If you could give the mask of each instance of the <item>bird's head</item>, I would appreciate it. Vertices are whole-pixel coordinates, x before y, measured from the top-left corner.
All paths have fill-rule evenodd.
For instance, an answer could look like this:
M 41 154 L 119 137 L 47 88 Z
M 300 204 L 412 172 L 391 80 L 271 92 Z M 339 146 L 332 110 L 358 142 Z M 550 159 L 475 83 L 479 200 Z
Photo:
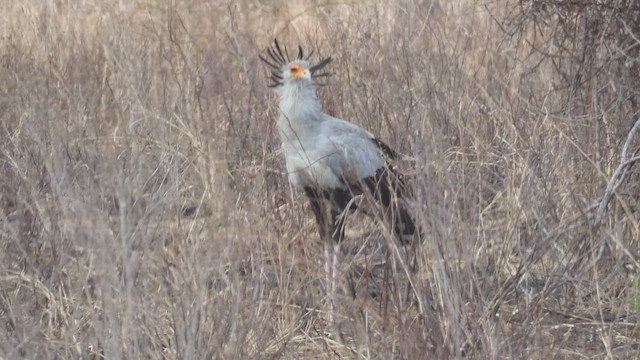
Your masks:
M 268 87 L 279 88 L 290 84 L 321 85 L 315 81 L 319 78 L 328 76 L 330 74 L 319 72 L 332 61 L 331 57 L 325 58 L 315 65 L 311 65 L 309 59 L 313 52 L 312 52 L 305 58 L 302 47 L 298 46 L 298 55 L 294 60 L 290 60 L 286 47 L 282 48 L 279 44 L 277 40 L 274 40 L 274 45 L 266 51 L 270 59 L 259 55 L 259 58 L 271 68 L 271 79 L 273 83 Z

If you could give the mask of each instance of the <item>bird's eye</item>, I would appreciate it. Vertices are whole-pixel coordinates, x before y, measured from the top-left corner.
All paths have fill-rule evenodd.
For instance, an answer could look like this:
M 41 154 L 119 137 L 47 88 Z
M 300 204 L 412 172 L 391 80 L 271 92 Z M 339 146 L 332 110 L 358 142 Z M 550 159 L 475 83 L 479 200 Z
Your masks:
M 294 64 L 295 65 L 291 65 L 290 68 L 291 73 L 296 73 L 300 70 L 299 66 L 298 66 Z

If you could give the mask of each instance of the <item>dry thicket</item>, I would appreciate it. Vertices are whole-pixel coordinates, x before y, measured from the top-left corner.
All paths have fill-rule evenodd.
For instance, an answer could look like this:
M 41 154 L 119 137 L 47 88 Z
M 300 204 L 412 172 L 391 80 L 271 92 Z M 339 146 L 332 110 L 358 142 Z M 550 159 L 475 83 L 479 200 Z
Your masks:
M 278 1 L 268 2 L 200 0 L 177 1 L 3 1 L 0 16 L 0 359 L 107 359 L 422 358 L 638 358 L 640 353 L 638 250 L 640 235 L 640 124 L 640 4 L 634 0 L 425 1 Z M 335 58 L 329 85 L 320 91 L 326 112 L 359 123 L 405 155 L 401 167 L 410 177 L 415 196 L 414 210 L 423 230 L 422 241 L 403 248 L 395 244 L 370 218 L 352 216 L 343 251 L 334 323 L 327 322 L 322 247 L 303 197 L 287 185 L 273 121 L 277 114 L 275 95 L 267 90 L 267 72 L 257 57 L 276 36 L 291 47 L 299 44 Z

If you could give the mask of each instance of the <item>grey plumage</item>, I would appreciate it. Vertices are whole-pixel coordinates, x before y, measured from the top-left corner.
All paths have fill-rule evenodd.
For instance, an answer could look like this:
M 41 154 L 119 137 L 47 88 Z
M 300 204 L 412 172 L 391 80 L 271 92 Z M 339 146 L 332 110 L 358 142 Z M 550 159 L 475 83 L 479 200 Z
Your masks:
M 271 60 L 259 56 L 272 70 L 272 86 L 278 92 L 280 113 L 277 123 L 289 180 L 294 186 L 304 190 L 310 201 L 322 238 L 341 241 L 344 235 L 343 223 L 344 217 L 339 215 L 348 207 L 353 196 L 362 194 L 373 203 L 378 215 L 390 223 L 396 236 L 401 240 L 411 237 L 417 229 L 408 211 L 405 186 L 401 176 L 395 171 L 390 161 L 396 154 L 386 145 L 371 133 L 354 124 L 323 113 L 315 91 L 322 85 L 316 82 L 317 77 L 327 76 L 320 72 L 333 60 L 327 57 L 312 67 L 300 46 L 297 58 L 290 62 L 278 41 L 274 41 L 274 46 L 267 52 Z

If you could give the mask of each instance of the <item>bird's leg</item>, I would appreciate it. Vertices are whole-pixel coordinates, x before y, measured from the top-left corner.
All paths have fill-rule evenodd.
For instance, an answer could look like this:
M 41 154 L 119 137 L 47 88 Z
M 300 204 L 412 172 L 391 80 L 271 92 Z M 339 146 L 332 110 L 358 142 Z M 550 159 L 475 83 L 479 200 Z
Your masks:
M 316 218 L 318 229 L 324 248 L 324 260 L 325 288 L 327 292 L 328 308 L 328 321 L 333 324 L 335 300 L 335 292 L 336 288 L 335 281 L 335 270 L 337 255 L 332 253 L 332 248 L 333 238 L 340 235 L 340 229 L 336 229 L 336 218 L 331 207 L 331 198 L 329 194 L 306 186 L 304 190 L 310 201 L 312 209 Z
M 334 324 L 334 311 L 336 303 L 338 267 L 338 256 L 340 249 L 340 243 L 344 236 L 344 219 L 345 217 L 340 208 L 336 208 L 335 198 L 331 194 L 327 205 L 331 207 L 330 211 L 331 235 L 329 239 L 324 241 L 325 247 L 325 272 L 327 276 L 327 288 L 329 305 L 328 314 L 329 323 Z
M 351 192 L 347 189 L 336 189 L 328 191 L 323 191 L 316 188 L 306 187 L 304 190 L 310 201 L 317 222 L 319 233 L 324 245 L 324 270 L 326 278 L 325 286 L 327 291 L 328 309 L 328 314 L 329 322 L 333 323 L 337 289 L 340 243 L 344 237 L 344 224 L 346 217 L 345 210 L 349 205 L 351 198 Z
M 325 270 L 325 277 L 327 294 L 328 306 L 328 319 L 329 323 L 333 324 L 334 318 L 333 316 L 334 312 L 335 284 L 335 259 L 330 253 L 331 243 L 327 241 L 324 242 Z
M 336 302 L 338 265 L 338 255 L 340 251 L 340 243 L 333 243 L 325 241 L 324 243 L 325 269 L 328 306 L 328 322 L 333 325 L 334 321 L 334 311 Z
M 333 209 L 331 213 L 332 224 L 332 239 L 334 243 L 339 243 L 344 239 L 345 229 L 344 225 L 347 215 L 348 215 L 339 209 Z
M 330 276 L 330 280 L 329 299 L 330 303 L 329 310 L 329 321 L 333 324 L 333 313 L 336 302 L 338 277 L 339 273 L 338 267 L 340 263 L 338 259 L 340 251 L 341 241 L 343 240 L 345 232 L 344 226 L 348 211 L 347 212 L 352 197 L 349 189 L 336 189 L 326 194 L 331 208 L 332 238 L 333 242 L 325 241 L 325 258 L 329 262 L 329 248 L 331 248 L 331 257 L 330 262 L 331 266 L 327 267 L 326 271 Z
M 337 291 L 337 286 L 336 286 L 338 270 L 337 268 L 339 263 L 338 258 L 340 250 L 341 242 L 333 243 L 333 252 L 332 265 L 331 292 L 332 296 L 331 303 L 332 310 L 333 308 L 335 299 Z M 333 316 L 331 316 L 330 320 L 333 324 Z
M 331 205 L 331 215 L 333 227 L 332 230 L 333 231 L 332 236 L 335 243 L 340 243 L 344 237 L 345 230 L 344 228 L 344 224 L 347 217 L 349 208 L 354 204 L 351 204 L 352 195 L 349 189 L 335 189 L 328 195 Z
M 324 197 L 318 193 L 315 189 L 309 187 L 305 187 L 304 190 L 310 202 L 312 210 L 315 216 L 318 229 L 320 236 L 323 241 L 326 241 L 331 238 L 332 223 L 329 218 L 330 218 Z

